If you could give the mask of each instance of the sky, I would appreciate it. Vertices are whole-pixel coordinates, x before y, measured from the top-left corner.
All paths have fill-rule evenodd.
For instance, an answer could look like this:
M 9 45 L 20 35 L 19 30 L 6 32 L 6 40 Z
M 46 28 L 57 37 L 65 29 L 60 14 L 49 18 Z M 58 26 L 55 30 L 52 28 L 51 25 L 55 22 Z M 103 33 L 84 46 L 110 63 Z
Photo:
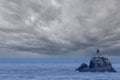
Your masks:
M 101 49 L 101 54 L 105 55 L 114 56 L 120 56 L 120 5 L 120 0 L 0 0 L 0 57 L 41 57 L 62 56 L 90 56 L 95 54 L 97 48 Z

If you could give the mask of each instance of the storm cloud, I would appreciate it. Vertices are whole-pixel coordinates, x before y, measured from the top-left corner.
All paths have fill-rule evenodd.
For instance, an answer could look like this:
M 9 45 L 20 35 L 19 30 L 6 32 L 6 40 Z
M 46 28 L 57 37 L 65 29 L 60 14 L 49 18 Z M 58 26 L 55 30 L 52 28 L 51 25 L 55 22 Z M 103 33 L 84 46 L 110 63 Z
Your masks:
M 34 53 L 49 55 L 92 55 L 92 54 L 96 48 L 100 48 L 102 51 L 108 55 L 119 55 L 120 49 L 120 0 L 0 0 L 0 48 L 4 48 L 14 50 L 16 51 L 27 52 L 31 54 L 36 54 Z

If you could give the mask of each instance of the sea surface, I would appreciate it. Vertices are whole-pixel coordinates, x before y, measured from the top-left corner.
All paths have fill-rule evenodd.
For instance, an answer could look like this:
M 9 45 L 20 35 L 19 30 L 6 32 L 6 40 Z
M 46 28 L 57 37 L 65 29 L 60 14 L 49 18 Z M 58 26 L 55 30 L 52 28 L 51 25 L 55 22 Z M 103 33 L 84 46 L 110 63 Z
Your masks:
M 95 73 L 89 72 L 75 72 L 75 69 L 79 67 L 82 62 L 84 62 L 89 63 L 89 59 L 91 58 L 1 58 L 0 61 L 0 80 L 120 80 L 120 59 L 118 58 L 110 58 L 110 62 L 111 61 L 113 66 L 117 71 L 117 73 L 113 73 L 105 72 L 104 73 L 100 72 L 93 72 Z

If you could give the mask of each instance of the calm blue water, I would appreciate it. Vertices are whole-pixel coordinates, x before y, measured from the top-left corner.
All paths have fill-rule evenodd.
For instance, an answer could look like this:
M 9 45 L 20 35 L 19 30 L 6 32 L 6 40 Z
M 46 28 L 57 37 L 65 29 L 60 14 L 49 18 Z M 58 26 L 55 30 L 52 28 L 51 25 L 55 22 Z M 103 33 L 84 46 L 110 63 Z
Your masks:
M 115 73 L 107 73 L 109 72 L 101 73 L 98 72 L 94 73 L 89 72 L 87 73 L 81 73 L 73 71 L 83 62 L 85 62 L 89 63 L 89 59 L 85 58 L 86 59 L 76 58 L 45 58 L 35 59 L 31 58 L 27 59 L 19 58 L 20 59 L 15 58 L 17 59 L 0 59 L 0 80 L 120 80 L 120 59 L 109 59 L 112 61 L 114 68 L 119 72 Z

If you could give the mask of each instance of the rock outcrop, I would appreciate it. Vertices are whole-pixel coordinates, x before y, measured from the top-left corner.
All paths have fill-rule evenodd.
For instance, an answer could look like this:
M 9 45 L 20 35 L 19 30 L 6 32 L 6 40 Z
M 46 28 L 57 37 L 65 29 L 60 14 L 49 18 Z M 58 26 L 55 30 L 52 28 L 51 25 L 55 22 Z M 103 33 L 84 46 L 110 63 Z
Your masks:
M 85 64 L 87 63 L 82 63 L 80 67 L 76 69 L 76 71 L 83 72 L 115 72 L 117 71 L 113 68 L 111 63 L 108 58 L 103 57 L 99 56 L 95 56 L 97 57 L 93 57 L 90 61 L 89 65 Z

